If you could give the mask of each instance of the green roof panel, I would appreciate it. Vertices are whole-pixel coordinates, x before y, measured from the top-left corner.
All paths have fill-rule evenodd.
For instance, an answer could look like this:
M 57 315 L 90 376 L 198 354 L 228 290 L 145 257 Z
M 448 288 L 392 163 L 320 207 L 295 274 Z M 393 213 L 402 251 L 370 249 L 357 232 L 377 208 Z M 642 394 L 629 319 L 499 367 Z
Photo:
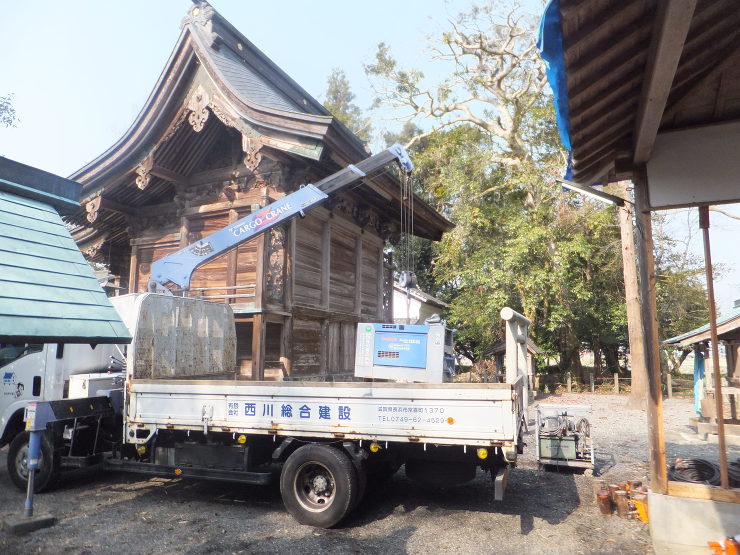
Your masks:
M 132 337 L 94 276 L 93 271 L 72 239 L 66 226 L 55 209 L 42 202 L 0 190 L 0 342 L 66 342 L 89 343 L 129 343 Z

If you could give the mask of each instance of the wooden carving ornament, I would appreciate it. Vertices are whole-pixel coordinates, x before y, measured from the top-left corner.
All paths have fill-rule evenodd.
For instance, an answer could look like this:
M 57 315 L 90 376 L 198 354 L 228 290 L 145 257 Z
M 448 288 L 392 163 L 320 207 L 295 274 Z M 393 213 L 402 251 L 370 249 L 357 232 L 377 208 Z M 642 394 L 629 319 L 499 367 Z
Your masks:
M 151 177 L 150 172 L 153 166 L 153 156 L 149 154 L 135 170 L 137 175 L 136 180 L 136 184 L 138 188 L 142 190 L 146 188 L 150 181 Z
M 257 138 L 242 135 L 242 149 L 244 153 L 244 163 L 249 170 L 254 173 L 257 169 L 262 159 L 262 154 L 260 151 L 263 145 L 262 141 Z
M 90 224 L 91 223 L 95 222 L 98 216 L 99 211 L 102 199 L 102 196 L 97 196 L 85 204 L 87 220 Z
M 200 132 L 203 128 L 209 116 L 208 107 L 210 101 L 210 97 L 202 86 L 199 86 L 189 100 L 187 107 L 190 111 L 188 118 L 189 123 L 195 132 Z

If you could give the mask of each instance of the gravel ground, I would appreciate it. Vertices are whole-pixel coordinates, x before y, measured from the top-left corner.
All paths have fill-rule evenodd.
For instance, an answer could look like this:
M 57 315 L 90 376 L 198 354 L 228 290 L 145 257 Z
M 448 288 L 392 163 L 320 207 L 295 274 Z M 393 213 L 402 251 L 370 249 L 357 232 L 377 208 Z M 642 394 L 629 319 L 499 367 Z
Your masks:
M 510 477 L 505 502 L 494 502 L 491 480 L 481 472 L 473 482 L 456 488 L 432 490 L 407 479 L 401 470 L 390 482 L 369 492 L 358 508 L 338 529 L 325 530 L 299 525 L 284 511 L 277 486 L 255 487 L 177 479 L 145 478 L 136 475 L 89 470 L 69 473 L 58 490 L 35 497 L 37 513 L 49 512 L 60 520 L 56 526 L 18 538 L 0 530 L 0 553 L 61 553 L 106 554 L 113 550 L 129 554 L 148 553 L 359 553 L 364 552 L 407 553 L 468 552 L 481 553 L 650 553 L 651 549 L 647 525 L 636 521 L 600 516 L 593 499 L 593 477 L 577 473 L 540 471 L 535 461 L 531 436 L 530 445 Z M 541 402 L 592 404 L 594 409 L 593 432 L 597 446 L 597 471 L 608 480 L 644 479 L 647 471 L 646 425 L 644 412 L 625 409 L 626 397 L 607 395 L 570 395 L 552 395 Z M 691 437 L 687 424 L 692 408 L 689 400 L 672 399 L 665 403 L 667 447 L 669 456 L 707 456 L 707 443 Z M 24 495 L 13 487 L 5 470 L 6 448 L 0 450 L 0 519 L 22 512 Z

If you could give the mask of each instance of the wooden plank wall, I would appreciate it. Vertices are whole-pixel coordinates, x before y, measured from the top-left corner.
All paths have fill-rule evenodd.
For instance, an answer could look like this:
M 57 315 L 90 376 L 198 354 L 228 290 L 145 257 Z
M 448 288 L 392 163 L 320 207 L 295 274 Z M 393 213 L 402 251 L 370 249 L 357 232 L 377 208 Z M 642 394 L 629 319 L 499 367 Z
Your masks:
M 364 231 L 343 215 L 330 213 L 322 209 L 316 209 L 296 223 L 295 283 L 294 300 L 297 305 L 314 309 L 293 318 L 293 355 L 292 376 L 352 373 L 354 365 L 355 335 L 356 323 L 361 320 L 378 321 L 383 317 L 383 240 L 371 231 Z
M 279 361 L 284 371 L 292 376 L 304 376 L 333 373 L 351 373 L 354 364 L 355 330 L 357 321 L 383 321 L 386 282 L 383 264 L 383 240 L 371 229 L 363 230 L 355 224 L 350 215 L 339 210 L 334 213 L 319 207 L 287 227 L 283 246 L 273 247 L 274 252 L 269 252 L 269 242 L 261 235 L 199 268 L 192 277 L 190 289 L 248 285 L 256 286 L 248 290 L 210 290 L 205 295 L 219 295 L 256 293 L 255 299 L 230 299 L 234 307 L 266 310 L 272 324 L 259 314 L 247 317 L 254 331 L 251 346 L 247 337 L 239 337 L 240 372 L 256 378 L 260 373 L 251 371 L 252 360 L 259 365 L 260 355 L 253 356 L 257 345 L 272 367 Z M 151 262 L 224 227 L 251 212 L 249 202 L 266 202 L 266 194 L 277 197 L 282 194 L 276 191 L 253 190 L 241 195 L 233 205 L 221 202 L 188 207 L 180 230 L 145 230 L 145 237 L 132 240 L 132 290 L 145 291 Z M 289 268 L 294 273 L 284 280 L 282 295 L 270 300 L 263 281 L 267 281 L 265 264 Z M 246 321 L 239 329 L 248 330 Z
M 330 252 L 329 309 L 333 311 L 351 313 L 355 311 L 356 261 L 355 254 L 355 240 L 356 234 L 340 226 L 332 225 L 331 230 Z
M 324 220 L 313 213 L 308 213 L 305 218 L 297 220 L 295 241 L 296 247 L 295 257 L 294 302 L 314 306 L 321 306 L 322 302 L 322 237 Z

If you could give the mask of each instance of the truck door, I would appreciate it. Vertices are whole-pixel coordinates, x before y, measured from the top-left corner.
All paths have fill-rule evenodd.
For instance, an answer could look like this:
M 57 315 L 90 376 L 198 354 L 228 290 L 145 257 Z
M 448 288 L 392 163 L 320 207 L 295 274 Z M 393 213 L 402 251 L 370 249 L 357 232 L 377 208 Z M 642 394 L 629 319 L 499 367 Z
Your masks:
M 24 344 L 3 344 L 0 348 L 0 372 L 2 376 L 2 404 L 7 405 L 14 401 L 30 399 L 41 396 L 42 390 L 42 380 L 45 362 L 44 344 Z

